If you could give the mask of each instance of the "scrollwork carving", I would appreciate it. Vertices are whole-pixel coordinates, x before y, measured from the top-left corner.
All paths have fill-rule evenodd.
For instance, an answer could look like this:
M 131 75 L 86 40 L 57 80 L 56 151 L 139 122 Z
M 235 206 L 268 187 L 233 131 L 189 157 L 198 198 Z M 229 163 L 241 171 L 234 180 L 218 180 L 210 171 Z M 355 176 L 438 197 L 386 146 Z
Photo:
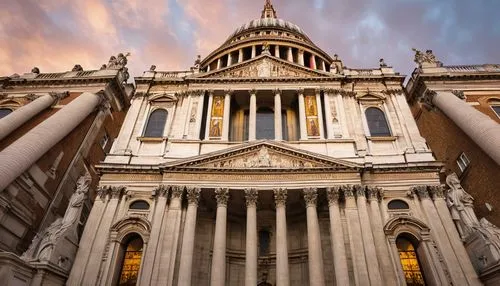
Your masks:
M 172 198 L 177 198 L 175 199 L 181 198 L 185 187 L 183 186 L 172 186 L 171 188 L 171 192 Z
M 222 206 L 226 207 L 229 199 L 229 189 L 227 188 L 216 188 L 215 191 L 215 195 L 218 207 Z
M 284 188 L 277 188 L 273 190 L 276 207 L 283 206 L 287 205 L 286 204 L 287 196 L 287 190 Z
M 333 187 L 329 187 L 325 190 L 327 190 L 327 196 L 329 205 L 339 204 L 338 203 L 340 195 L 340 191 L 341 187 L 339 186 L 331 186 Z
M 111 198 L 114 199 L 120 199 L 121 197 L 125 192 L 126 191 L 126 187 L 124 186 L 112 186 L 111 189 Z
M 304 189 L 303 190 L 303 194 L 305 202 L 307 207 L 316 206 L 317 200 L 317 189 L 315 188 L 306 188 Z
M 110 186 L 99 186 L 97 190 L 97 194 L 101 200 L 105 200 L 108 194 L 109 196 L 110 192 Z
M 373 186 L 369 186 L 365 189 L 367 190 L 366 194 L 367 193 L 368 200 L 380 200 L 383 195 L 380 193 L 383 192 L 381 188 Z
M 430 186 L 429 187 L 429 192 L 432 198 L 435 199 L 440 198 L 444 198 L 444 189 L 442 185 L 432 185 Z
M 419 185 L 417 186 L 413 186 L 411 189 L 411 191 L 418 195 L 419 198 L 422 199 L 426 199 L 430 197 L 429 194 L 428 189 L 427 191 L 427 186 L 423 185 Z
M 358 198 L 365 197 L 365 187 L 361 185 L 355 185 L 353 186 L 355 194 Z
M 354 189 L 352 185 L 345 185 L 340 187 L 343 193 L 345 198 L 353 198 L 354 196 Z
M 160 185 L 152 191 L 152 194 L 155 199 L 162 197 L 166 198 L 167 196 L 168 198 L 169 188 L 170 190 L 169 186 L 164 185 Z
M 257 203 L 258 197 L 258 192 L 257 190 L 252 188 L 249 188 L 244 190 L 245 194 L 246 204 L 247 207 L 255 207 Z
M 188 186 L 190 187 L 186 187 L 186 191 L 188 203 L 191 204 L 197 205 L 199 201 L 201 190 L 201 188 L 197 187 L 192 187 Z

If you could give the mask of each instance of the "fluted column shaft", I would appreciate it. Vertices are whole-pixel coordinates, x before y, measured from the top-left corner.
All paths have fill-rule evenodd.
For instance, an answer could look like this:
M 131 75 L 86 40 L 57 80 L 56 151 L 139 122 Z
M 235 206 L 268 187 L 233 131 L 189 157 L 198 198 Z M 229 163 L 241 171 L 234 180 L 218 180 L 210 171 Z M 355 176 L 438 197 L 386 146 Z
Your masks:
M 249 141 L 257 140 L 256 139 L 256 113 L 257 109 L 256 98 L 256 92 L 257 91 L 254 90 L 250 91 L 250 98 L 249 119 Z
M 28 169 L 40 158 L 56 144 L 66 136 L 80 124 L 98 105 L 103 99 L 103 97 L 92 93 L 84 92 L 70 103 L 41 123 L 29 131 L 23 136 L 0 152 L 0 190 L 3 190 L 19 176 Z
M 258 267 L 257 263 L 258 255 L 258 249 L 257 226 L 257 209 L 256 207 L 258 195 L 258 191 L 254 189 L 246 189 L 245 193 L 247 209 L 246 240 L 245 272 L 245 286 L 253 286 L 258 284 L 257 278 L 257 273 Z
M 229 190 L 226 188 L 217 188 L 216 191 L 217 208 L 213 252 L 211 274 L 211 279 L 210 286 L 221 286 L 225 285 L 226 267 L 226 241 L 227 219 L 227 204 L 229 197 Z
M 230 113 L 231 97 L 231 91 L 226 91 L 225 97 L 224 100 L 224 110 L 223 117 L 222 136 L 223 134 L 222 140 L 226 140 L 226 142 L 229 138 Z
M 277 90 L 275 92 L 274 102 L 274 106 L 275 132 L 275 139 L 278 140 L 282 140 L 283 136 L 282 131 L 282 117 L 281 96 L 281 91 Z
M 274 194 L 276 205 L 276 286 L 288 286 L 290 283 L 289 273 L 288 258 L 287 235 L 286 208 L 287 193 L 286 189 L 275 189 Z
M 346 256 L 344 239 L 342 221 L 341 223 L 339 204 L 338 206 L 339 197 L 339 193 L 340 187 L 336 186 L 337 187 L 328 188 L 327 193 L 329 204 L 330 232 L 334 267 L 335 271 L 336 285 L 349 285 L 349 281 L 348 268 Z
M 322 254 L 320 232 L 316 206 L 317 198 L 317 189 L 313 188 L 304 189 L 304 197 L 306 204 L 307 226 L 309 270 L 309 285 L 314 286 L 321 286 L 325 285 L 323 263 L 322 258 Z
M 476 144 L 498 164 L 500 165 L 500 124 L 499 124 L 478 110 L 468 104 L 450 92 L 438 92 L 433 96 L 431 96 L 431 102 L 435 105 L 466 133 Z
M 305 106 L 303 90 L 299 90 L 298 93 L 299 113 L 299 117 L 300 135 L 300 139 L 302 140 L 306 140 L 307 138 L 306 116 L 305 110 Z
M 60 96 L 54 94 L 41 96 L 30 103 L 23 106 L 15 110 L 7 116 L 1 119 L 0 120 L 0 140 L 4 139 L 8 135 L 30 119 L 39 113 L 43 110 L 49 107 L 57 101 Z
M 181 252 L 179 272 L 178 285 L 181 286 L 191 286 L 192 266 L 193 262 L 194 246 L 195 238 L 196 222 L 198 202 L 201 190 L 202 189 L 198 188 L 188 187 L 187 192 L 188 204 L 185 222 Z

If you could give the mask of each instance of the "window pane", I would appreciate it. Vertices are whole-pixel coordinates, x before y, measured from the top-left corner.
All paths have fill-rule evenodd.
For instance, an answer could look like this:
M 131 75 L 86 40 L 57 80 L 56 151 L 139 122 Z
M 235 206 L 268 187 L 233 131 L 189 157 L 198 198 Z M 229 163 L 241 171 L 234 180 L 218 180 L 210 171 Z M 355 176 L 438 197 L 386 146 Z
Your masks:
M 126 250 L 124 255 L 120 277 L 119 285 L 136 285 L 140 267 L 143 249 L 143 242 L 141 238 L 137 237 L 129 242 L 126 247 Z
M 0 119 L 6 116 L 12 112 L 12 110 L 11 109 L 1 108 L 0 111 Z
M 149 118 L 144 136 L 147 137 L 163 137 L 163 133 L 167 117 L 167 111 L 160 109 L 152 112 Z
M 274 139 L 275 134 L 274 133 L 274 113 L 271 109 L 263 108 L 262 108 L 257 111 L 256 118 L 256 139 Z
M 495 111 L 498 116 L 500 116 L 500 105 L 494 105 L 496 106 L 492 106 L 493 110 Z
M 144 210 L 148 210 L 150 206 L 149 205 L 146 201 L 139 200 L 134 202 L 130 205 L 130 209 Z
M 388 203 L 388 209 L 409 209 L 409 207 L 407 203 L 401 200 L 394 200 Z
M 401 263 L 405 277 L 406 282 L 408 286 L 416 286 L 425 285 L 425 283 L 414 245 L 408 240 L 404 238 L 399 237 L 396 241 Z
M 368 108 L 366 111 L 366 117 L 371 136 L 391 136 L 391 134 L 384 114 L 380 109 L 376 108 Z

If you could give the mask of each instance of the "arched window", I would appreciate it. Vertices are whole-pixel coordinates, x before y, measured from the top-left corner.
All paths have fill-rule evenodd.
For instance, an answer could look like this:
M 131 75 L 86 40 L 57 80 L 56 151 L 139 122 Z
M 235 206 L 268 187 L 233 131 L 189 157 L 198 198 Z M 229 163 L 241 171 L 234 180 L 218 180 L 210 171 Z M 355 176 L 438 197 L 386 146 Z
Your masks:
M 11 113 L 12 113 L 12 110 L 7 108 L 0 108 L 0 119 L 6 116 Z
M 382 110 L 379 109 L 374 107 L 369 107 L 371 108 L 366 109 L 365 113 L 370 133 L 370 135 L 375 137 L 379 136 L 391 136 L 391 135 L 387 121 L 385 116 Z
M 139 235 L 133 235 L 128 239 L 126 244 L 123 245 L 124 248 L 124 252 L 121 264 L 120 276 L 118 285 L 136 285 L 139 273 L 143 251 L 143 241 Z
M 401 200 L 393 200 L 388 203 L 388 209 L 391 210 L 396 210 L 409 209 L 409 205 L 405 202 Z
M 426 285 L 419 261 L 416 249 L 417 249 L 416 245 L 412 241 L 407 238 L 403 236 L 399 236 L 396 240 L 396 244 L 398 249 L 400 260 L 405 277 L 406 283 L 409 286 L 415 286 Z
M 152 112 L 149 117 L 148 121 L 144 135 L 144 137 L 163 137 L 163 134 L 168 113 L 166 110 L 162 109 L 157 109 Z
M 142 200 L 137 200 L 139 201 L 133 201 L 135 202 L 131 203 L 129 208 L 135 210 L 147 210 L 151 207 L 150 206 L 147 202 Z
M 256 139 L 275 139 L 274 120 L 274 112 L 271 108 L 262 107 L 257 110 L 256 119 Z

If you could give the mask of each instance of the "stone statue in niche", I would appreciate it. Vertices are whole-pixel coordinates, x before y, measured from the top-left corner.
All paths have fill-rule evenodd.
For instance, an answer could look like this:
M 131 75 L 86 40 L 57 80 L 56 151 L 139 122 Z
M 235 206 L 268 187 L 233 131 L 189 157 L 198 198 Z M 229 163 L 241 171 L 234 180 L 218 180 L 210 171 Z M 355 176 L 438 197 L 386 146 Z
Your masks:
M 449 174 L 446 179 L 446 183 L 450 189 L 447 192 L 446 197 L 446 201 L 449 209 L 451 213 L 452 218 L 462 238 L 463 239 L 467 237 L 479 223 L 473 209 L 473 200 L 472 196 L 465 191 L 461 186 L 460 181 L 455 173 Z
M 70 264 L 66 263 L 62 264 L 60 263 L 61 259 L 66 260 L 70 257 L 75 258 L 78 242 L 77 229 L 82 209 L 90 186 L 91 180 L 90 174 L 88 173 L 78 178 L 76 189 L 69 201 L 64 217 L 56 219 L 53 223 L 42 232 L 36 235 L 27 251 L 20 257 L 26 261 L 40 261 L 51 262 L 56 265 L 67 265 L 69 271 Z

